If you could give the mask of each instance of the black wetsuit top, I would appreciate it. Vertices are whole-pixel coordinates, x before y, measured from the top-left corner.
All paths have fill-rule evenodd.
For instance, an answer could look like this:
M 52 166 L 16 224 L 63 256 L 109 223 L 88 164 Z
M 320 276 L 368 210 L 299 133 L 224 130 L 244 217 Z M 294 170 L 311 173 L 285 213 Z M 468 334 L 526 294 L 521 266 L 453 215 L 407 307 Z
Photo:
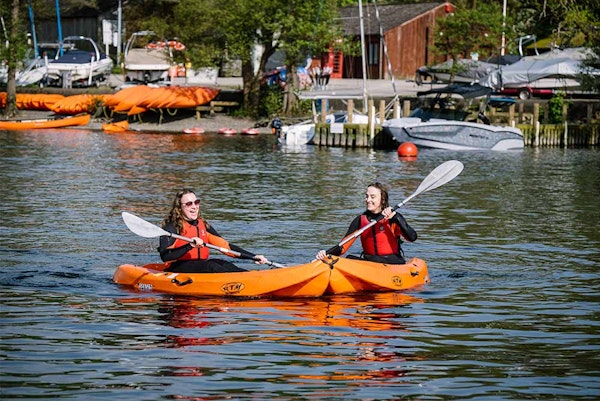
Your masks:
M 401 246 L 403 240 L 398 236 L 398 243 L 399 255 L 387 255 L 383 256 L 379 255 L 371 255 L 361 254 L 361 258 L 372 261 L 397 264 L 404 264 L 405 260 Z M 411 227 L 400 213 L 396 212 L 396 214 L 390 221 L 390 223 L 397 223 L 401 230 L 402 236 L 412 243 L 417 239 L 417 232 Z M 361 218 L 364 214 L 370 222 L 378 218 L 382 218 L 381 213 L 376 214 L 366 211 L 363 214 L 356 216 L 350 225 L 344 237 L 344 238 L 360 229 L 361 229 Z M 342 250 L 338 245 L 335 249 L 331 249 L 328 253 L 338 256 L 341 254 Z

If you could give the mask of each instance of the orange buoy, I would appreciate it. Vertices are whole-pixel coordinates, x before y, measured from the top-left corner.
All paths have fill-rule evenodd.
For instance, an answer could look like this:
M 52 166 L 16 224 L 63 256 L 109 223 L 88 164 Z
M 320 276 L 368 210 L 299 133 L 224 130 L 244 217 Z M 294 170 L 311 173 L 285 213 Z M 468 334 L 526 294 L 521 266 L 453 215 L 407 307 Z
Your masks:
M 417 149 L 416 145 L 411 142 L 405 142 L 401 144 L 400 144 L 397 150 L 398 156 L 401 157 L 417 157 L 418 153 L 418 149 Z
M 123 132 L 127 131 L 129 128 L 129 124 L 127 120 L 121 120 L 123 121 L 102 124 L 102 130 L 105 132 L 113 132 L 111 133 Z
M 218 133 L 224 135 L 236 135 L 236 130 L 232 128 L 222 128 L 218 130 Z

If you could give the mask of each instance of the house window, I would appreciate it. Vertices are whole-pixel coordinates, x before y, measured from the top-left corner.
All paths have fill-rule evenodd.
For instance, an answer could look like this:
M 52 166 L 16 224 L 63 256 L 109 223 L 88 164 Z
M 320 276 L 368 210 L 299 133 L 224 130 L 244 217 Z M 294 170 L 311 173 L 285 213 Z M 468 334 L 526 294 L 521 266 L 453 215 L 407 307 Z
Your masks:
M 378 65 L 379 61 L 379 44 L 377 43 L 369 43 L 368 46 L 368 56 L 367 60 L 369 65 Z

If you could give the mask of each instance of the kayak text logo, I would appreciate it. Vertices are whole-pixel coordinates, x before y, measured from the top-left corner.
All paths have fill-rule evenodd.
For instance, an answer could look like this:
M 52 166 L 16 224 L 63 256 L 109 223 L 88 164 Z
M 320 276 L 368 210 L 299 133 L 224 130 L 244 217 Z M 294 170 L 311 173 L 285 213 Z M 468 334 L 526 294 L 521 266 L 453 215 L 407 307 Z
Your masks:
M 396 286 L 401 287 L 402 285 L 402 278 L 398 276 L 393 276 L 391 280 Z
M 221 289 L 225 294 L 236 294 L 240 292 L 240 291 L 244 289 L 244 284 L 239 282 L 230 282 L 232 283 L 227 283 L 222 286 Z

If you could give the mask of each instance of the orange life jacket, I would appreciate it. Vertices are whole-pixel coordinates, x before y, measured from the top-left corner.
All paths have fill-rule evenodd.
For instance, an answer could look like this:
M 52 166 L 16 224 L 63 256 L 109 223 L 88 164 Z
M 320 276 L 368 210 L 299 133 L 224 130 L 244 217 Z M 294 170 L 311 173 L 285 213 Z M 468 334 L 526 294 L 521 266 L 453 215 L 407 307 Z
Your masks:
M 382 219 L 374 225 L 361 234 L 361 242 L 364 254 L 371 255 L 384 255 L 399 254 L 398 234 L 400 229 L 396 224 L 390 224 L 389 220 L 385 219 Z M 361 228 L 369 224 L 370 222 L 366 216 L 367 215 L 361 215 Z
M 198 219 L 198 225 L 195 226 L 186 221 L 183 222 L 182 232 L 179 235 L 190 238 L 198 237 L 208 244 L 208 234 L 204 223 L 202 219 Z M 209 248 L 205 247 L 198 248 L 193 248 L 177 260 L 196 260 L 200 259 L 205 260 L 209 258 Z M 188 244 L 188 242 L 177 238 L 171 248 L 176 248 Z

